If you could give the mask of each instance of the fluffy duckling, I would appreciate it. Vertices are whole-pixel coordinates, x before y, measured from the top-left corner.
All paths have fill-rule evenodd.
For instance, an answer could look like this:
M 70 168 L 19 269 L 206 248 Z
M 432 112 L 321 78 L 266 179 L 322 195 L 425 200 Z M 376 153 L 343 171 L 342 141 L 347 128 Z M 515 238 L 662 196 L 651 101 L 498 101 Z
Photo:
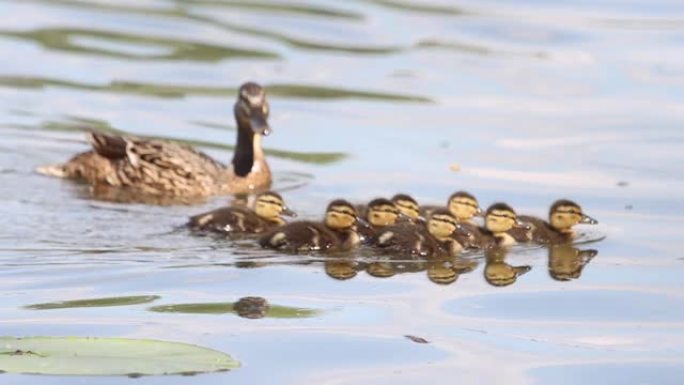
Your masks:
M 417 201 L 411 196 L 406 194 L 400 193 L 391 198 L 391 200 L 398 209 L 402 215 L 408 222 L 413 223 L 425 223 L 425 218 L 420 215 L 420 207 Z M 399 218 L 400 220 L 403 218 Z
M 296 214 L 286 206 L 282 197 L 277 193 L 270 191 L 258 195 L 253 210 L 243 206 L 237 206 L 225 207 L 196 215 L 190 218 L 186 226 L 195 231 L 207 231 L 228 234 L 234 234 L 238 233 L 251 234 L 261 233 L 274 227 L 283 225 L 286 223 L 282 216 L 296 216 Z
M 493 249 L 486 252 L 486 265 L 484 271 L 485 280 L 491 285 L 499 287 L 511 285 L 516 282 L 518 277 L 530 271 L 532 267 L 527 265 L 519 266 L 513 266 L 504 261 L 508 251 L 507 249 Z
M 261 247 L 295 252 L 310 251 L 345 251 L 356 247 L 360 242 L 360 237 L 357 231 L 358 214 L 354 206 L 345 200 L 339 199 L 333 201 L 328 205 L 323 223 L 310 221 L 296 221 L 274 229 L 262 237 L 259 241 Z
M 599 252 L 594 249 L 581 250 L 568 244 L 549 245 L 548 256 L 548 265 L 549 275 L 554 279 L 558 281 L 567 281 L 579 278 L 584 268 Z
M 181 198 L 205 197 L 219 194 L 242 193 L 270 186 L 272 177 L 261 146 L 262 136 L 268 135 L 271 130 L 267 122 L 269 108 L 264 88 L 254 82 L 247 82 L 240 87 L 234 113 L 237 124 L 237 142 L 231 165 L 227 167 L 203 153 L 187 145 L 170 141 L 97 133 L 89 134 L 92 150 L 77 155 L 64 164 L 39 168 L 39 172 L 47 175 L 84 180 L 93 187 L 106 186 L 130 190 L 143 195 L 166 196 Z
M 365 209 L 365 219 L 369 225 L 359 227 L 359 232 L 365 241 L 370 241 L 376 232 L 385 227 L 396 224 L 401 214 L 399 210 L 393 202 L 387 199 L 381 198 L 377 198 L 368 203 Z
M 518 243 L 515 237 L 511 235 L 511 231 L 520 228 L 529 231 L 529 227 L 518 220 L 516 212 L 508 205 L 504 203 L 495 203 L 488 208 L 485 214 L 485 224 L 484 228 L 479 228 L 479 232 L 477 236 L 480 248 L 489 249 L 499 247 L 506 247 L 514 245 Z
M 478 248 L 481 243 L 480 237 L 481 233 L 478 225 L 472 220 L 476 216 L 482 216 L 482 211 L 476 198 L 470 193 L 463 191 L 459 191 L 452 194 L 447 201 L 447 210 L 457 219 L 463 230 L 459 232 L 455 233 L 458 242 L 466 248 Z M 425 213 L 431 213 L 440 208 L 432 206 L 425 208 Z
M 425 257 L 436 257 L 441 255 L 454 256 L 459 254 L 463 248 L 461 244 L 454 239 L 454 233 L 461 230 L 455 218 L 447 210 L 436 210 L 428 219 L 426 226 L 397 225 L 388 227 L 376 233 L 372 241 L 374 246 L 396 254 Z
M 580 206 L 574 202 L 566 199 L 562 199 L 553 203 L 549 211 L 549 220 L 548 222 L 540 218 L 529 216 L 520 216 L 519 219 L 531 226 L 531 240 L 538 243 L 545 244 L 556 244 L 568 242 L 574 239 L 576 235 L 572 227 L 578 224 L 597 224 L 598 221 L 584 214 Z

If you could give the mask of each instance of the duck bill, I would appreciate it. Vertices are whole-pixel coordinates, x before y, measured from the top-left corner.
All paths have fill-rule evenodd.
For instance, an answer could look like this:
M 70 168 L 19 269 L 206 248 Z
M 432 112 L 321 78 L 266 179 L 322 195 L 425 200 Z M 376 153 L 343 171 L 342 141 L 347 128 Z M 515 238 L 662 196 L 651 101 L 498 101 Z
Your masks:
M 478 217 L 483 217 L 485 216 L 485 212 L 484 211 L 481 207 L 477 207 L 477 208 L 474 215 Z
M 297 217 L 297 213 L 294 211 L 286 207 L 285 206 L 281 212 L 282 215 L 290 217 Z
M 598 221 L 595 219 L 587 215 L 583 214 L 582 213 L 582 217 L 579 223 L 584 224 L 589 224 L 593 225 L 598 224 Z
M 266 117 L 261 109 L 252 109 L 250 119 L 250 123 L 252 130 L 255 134 L 259 134 L 265 136 L 270 135 L 271 129 L 266 119 Z

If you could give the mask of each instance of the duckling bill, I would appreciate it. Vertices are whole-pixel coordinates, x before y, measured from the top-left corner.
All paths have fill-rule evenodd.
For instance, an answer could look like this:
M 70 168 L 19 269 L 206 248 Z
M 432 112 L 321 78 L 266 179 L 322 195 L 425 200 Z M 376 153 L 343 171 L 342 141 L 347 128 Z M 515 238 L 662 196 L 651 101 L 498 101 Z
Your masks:
M 256 189 L 269 188 L 272 177 L 261 146 L 262 137 L 268 135 L 271 129 L 267 122 L 269 107 L 264 88 L 252 81 L 241 85 L 234 109 L 234 113 L 237 124 L 237 144 L 231 164 L 227 167 L 203 153 L 187 145 L 175 142 L 93 132 L 88 135 L 92 150 L 77 155 L 64 164 L 39 168 L 39 172 L 47 175 L 84 180 L 93 187 L 106 186 L 131 190 L 142 194 L 192 198 L 233 193 L 244 193 Z
M 254 234 L 263 232 L 286 223 L 282 216 L 296 216 L 296 214 L 286 206 L 282 197 L 273 191 L 269 191 L 258 195 L 253 209 L 242 206 L 234 206 L 221 208 L 200 214 L 191 217 L 187 225 L 191 229 L 195 231 L 205 231 L 226 234 Z
M 360 242 L 360 237 L 357 231 L 358 214 L 354 206 L 345 200 L 338 199 L 333 201 L 328 205 L 323 222 L 305 221 L 298 221 L 273 229 L 260 239 L 259 243 L 262 247 L 293 252 L 320 251 L 326 252 L 339 251 L 346 251 L 357 247 Z

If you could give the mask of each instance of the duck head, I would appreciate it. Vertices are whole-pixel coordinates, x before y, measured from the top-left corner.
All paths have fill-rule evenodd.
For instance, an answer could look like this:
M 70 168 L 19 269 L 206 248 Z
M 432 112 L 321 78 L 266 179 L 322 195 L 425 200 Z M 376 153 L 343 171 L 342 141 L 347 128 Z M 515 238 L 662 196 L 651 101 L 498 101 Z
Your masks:
M 516 212 L 508 205 L 504 203 L 495 203 L 488 208 L 485 214 L 485 228 L 493 233 L 504 233 L 514 228 L 520 228 L 529 229 L 528 226 L 518 221 Z
M 483 216 L 483 210 L 481 209 L 477 200 L 473 195 L 464 191 L 458 191 L 450 196 L 447 205 L 448 209 L 452 215 L 460 221 L 469 221 L 475 216 Z
M 445 240 L 450 238 L 454 232 L 458 231 L 462 228 L 458 223 L 457 219 L 447 210 L 440 209 L 433 212 L 427 221 L 427 227 L 430 234 L 439 240 Z
M 266 136 L 272 131 L 267 121 L 269 114 L 269 106 L 264 88 L 258 84 L 253 82 L 247 82 L 240 87 L 237 100 L 235 104 L 234 110 L 236 118 L 239 124 L 239 129 L 244 130 L 249 130 L 251 134 L 256 134 Z
M 282 224 L 286 223 L 280 216 L 288 216 L 295 217 L 296 213 L 287 207 L 283 199 L 279 194 L 272 191 L 261 193 L 256 199 L 255 206 L 255 213 L 260 217 L 266 220 Z
M 369 224 L 375 227 L 383 227 L 393 225 L 397 222 L 397 220 L 400 215 L 400 211 L 392 201 L 382 198 L 378 198 L 373 200 L 368 204 L 366 218 Z
M 361 221 L 364 223 L 358 216 L 357 211 L 353 205 L 347 201 L 342 199 L 338 199 L 331 202 L 327 207 L 324 222 L 327 227 L 334 230 L 353 230 L 356 224 Z
M 584 214 L 580 206 L 574 202 L 566 199 L 562 199 L 555 202 L 551 207 L 549 213 L 549 221 L 552 227 L 561 232 L 569 232 L 574 225 L 579 224 L 597 224 L 598 221 Z
M 425 218 L 420 215 L 420 207 L 417 201 L 412 197 L 406 194 L 396 194 L 391 200 L 403 216 L 407 218 L 411 221 L 425 222 Z

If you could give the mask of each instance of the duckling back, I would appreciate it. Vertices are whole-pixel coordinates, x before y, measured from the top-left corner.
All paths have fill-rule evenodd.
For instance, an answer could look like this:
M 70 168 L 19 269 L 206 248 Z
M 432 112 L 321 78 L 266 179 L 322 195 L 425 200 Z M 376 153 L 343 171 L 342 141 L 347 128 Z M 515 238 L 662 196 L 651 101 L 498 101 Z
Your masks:
M 519 220 L 531 226 L 529 232 L 531 241 L 543 244 L 554 244 L 563 243 L 571 240 L 571 236 L 569 234 L 565 234 L 553 228 L 550 223 L 540 218 L 530 216 L 523 215 L 519 216 Z
M 190 218 L 187 225 L 191 230 L 198 231 L 205 231 L 228 234 L 229 233 L 245 233 L 250 234 L 261 233 L 278 225 L 274 222 L 267 221 L 261 218 L 253 211 L 245 207 L 225 207 L 196 215 Z
M 258 240 L 261 247 L 293 252 L 310 251 L 330 251 L 343 249 L 340 235 L 331 230 L 321 223 L 310 221 L 298 221 L 273 229 Z

